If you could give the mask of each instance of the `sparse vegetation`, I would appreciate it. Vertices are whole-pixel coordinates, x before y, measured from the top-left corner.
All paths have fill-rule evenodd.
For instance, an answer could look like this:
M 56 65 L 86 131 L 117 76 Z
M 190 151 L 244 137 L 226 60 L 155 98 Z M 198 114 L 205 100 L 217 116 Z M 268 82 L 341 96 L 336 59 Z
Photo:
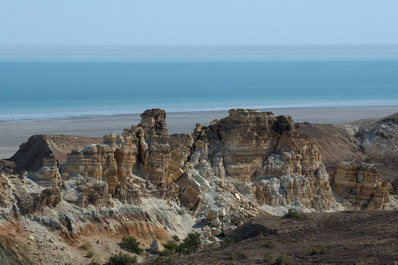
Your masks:
M 90 259 L 94 257 L 94 253 L 93 250 L 88 250 L 88 251 L 85 257 L 87 258 L 91 258 Z
M 265 240 L 264 246 L 267 248 L 271 249 L 275 247 L 276 245 L 276 244 L 275 240 L 267 240 L 266 242 Z
M 224 247 L 225 247 L 229 246 L 235 242 L 232 238 L 228 237 L 225 237 L 221 243 L 221 246 Z
M 173 264 L 174 260 L 174 256 L 158 256 L 156 257 L 152 260 L 151 265 L 158 265 L 169 264 Z
M 170 241 L 163 245 L 165 249 L 161 252 L 159 254 L 160 256 L 172 258 L 176 252 L 177 253 L 188 254 L 196 252 L 201 244 L 200 237 L 201 236 L 197 233 L 190 233 L 183 241 L 181 244 L 179 244 L 173 241 Z M 152 262 L 157 262 L 156 259 Z M 163 259 L 159 258 L 158 261 Z
M 176 251 L 184 254 L 188 254 L 193 253 L 197 251 L 201 244 L 200 235 L 197 233 L 189 233 L 188 235 L 178 247 Z
M 164 250 L 159 254 L 162 256 L 170 257 L 170 256 L 174 255 L 177 251 L 179 247 L 179 246 L 176 242 L 172 241 L 170 241 L 165 244 L 163 244 L 164 248 Z
M 111 256 L 107 264 L 105 265 L 128 265 L 135 264 L 137 261 L 137 257 L 135 256 L 131 256 L 127 254 L 119 253 L 119 254 Z
M 279 256 L 278 256 L 273 264 L 276 265 L 288 265 L 292 263 L 290 262 L 292 262 L 290 257 L 283 253 L 280 253 Z
M 121 240 L 123 241 L 119 244 L 121 248 L 132 253 L 139 254 L 143 251 L 139 246 L 140 243 L 133 237 L 125 237 Z
M 312 247 L 310 250 L 310 255 L 314 256 L 315 255 L 323 255 L 328 253 L 328 251 L 327 247 Z
M 292 209 L 289 209 L 287 213 L 282 217 L 286 218 L 295 219 L 299 220 L 303 218 L 303 216 L 298 212 Z
M 196 252 L 201 244 L 200 235 L 197 233 L 190 233 L 183 241 L 181 244 L 179 244 L 173 241 L 170 241 L 165 244 L 163 244 L 164 249 L 161 253 L 160 251 L 159 256 L 158 256 L 153 259 L 151 263 L 153 265 L 168 264 L 172 264 L 174 261 L 174 257 L 175 253 L 188 254 Z
M 92 247 L 90 243 L 86 243 L 80 246 L 81 251 L 82 250 L 87 250 L 85 251 L 90 250 L 92 249 Z
M 246 253 L 240 252 L 233 252 L 229 254 L 228 259 L 231 260 L 244 259 L 248 258 L 248 255 Z
M 263 261 L 266 262 L 272 263 L 274 260 L 273 256 L 271 252 L 272 251 L 266 250 L 263 255 Z

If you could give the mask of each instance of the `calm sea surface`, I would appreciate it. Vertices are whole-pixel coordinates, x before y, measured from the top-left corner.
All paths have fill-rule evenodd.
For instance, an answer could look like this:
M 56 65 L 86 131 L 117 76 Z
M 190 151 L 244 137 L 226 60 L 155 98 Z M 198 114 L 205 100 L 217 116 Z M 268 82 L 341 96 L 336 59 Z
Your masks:
M 145 109 L 157 107 L 172 111 L 190 111 L 223 109 L 241 107 L 261 108 L 272 107 L 294 107 L 392 105 L 398 104 L 398 61 L 330 61 L 228 62 L 221 63 L 213 62 L 147 62 L 143 63 L 133 62 L 105 62 L 101 63 L 73 62 L 58 63 L 52 62 L 0 62 L 0 120 L 47 118 L 87 115 L 138 113 Z

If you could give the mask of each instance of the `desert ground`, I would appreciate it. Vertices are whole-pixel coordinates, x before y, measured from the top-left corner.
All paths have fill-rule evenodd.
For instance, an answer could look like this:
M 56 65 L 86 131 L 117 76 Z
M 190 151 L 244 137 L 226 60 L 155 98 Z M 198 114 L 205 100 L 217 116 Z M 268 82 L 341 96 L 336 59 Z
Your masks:
M 349 265 L 360 264 L 398 264 L 398 227 L 391 224 L 396 224 L 398 220 L 398 211 L 347 211 L 334 213 L 315 213 L 304 215 L 300 219 L 271 216 L 258 217 L 237 230 L 230 238 L 237 242 L 225 241 L 230 243 L 215 247 L 209 247 L 195 254 L 176 259 L 173 264 L 205 264 L 209 265 L 234 264 L 345 264 Z

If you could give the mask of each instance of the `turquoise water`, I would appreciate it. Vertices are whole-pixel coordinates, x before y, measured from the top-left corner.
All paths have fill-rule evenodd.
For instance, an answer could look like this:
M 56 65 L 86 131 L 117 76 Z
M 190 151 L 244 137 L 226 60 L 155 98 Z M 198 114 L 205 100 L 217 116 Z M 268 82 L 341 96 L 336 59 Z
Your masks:
M 190 111 L 223 109 L 241 107 L 263 108 L 272 107 L 294 107 L 392 105 L 398 104 L 398 61 L 318 61 L 240 62 L 99 62 L 92 63 L 86 62 L 0 62 L 0 120 L 64 117 L 84 115 L 139 113 L 148 108 L 159 107 L 171 111 Z

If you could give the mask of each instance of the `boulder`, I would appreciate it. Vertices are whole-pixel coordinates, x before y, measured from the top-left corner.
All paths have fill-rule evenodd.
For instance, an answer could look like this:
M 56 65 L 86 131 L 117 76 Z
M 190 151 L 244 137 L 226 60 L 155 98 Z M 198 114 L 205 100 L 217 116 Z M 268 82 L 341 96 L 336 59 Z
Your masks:
M 155 253 L 158 253 L 163 251 L 164 249 L 163 245 L 158 241 L 160 240 L 155 240 L 151 243 L 150 248 L 150 250 Z

